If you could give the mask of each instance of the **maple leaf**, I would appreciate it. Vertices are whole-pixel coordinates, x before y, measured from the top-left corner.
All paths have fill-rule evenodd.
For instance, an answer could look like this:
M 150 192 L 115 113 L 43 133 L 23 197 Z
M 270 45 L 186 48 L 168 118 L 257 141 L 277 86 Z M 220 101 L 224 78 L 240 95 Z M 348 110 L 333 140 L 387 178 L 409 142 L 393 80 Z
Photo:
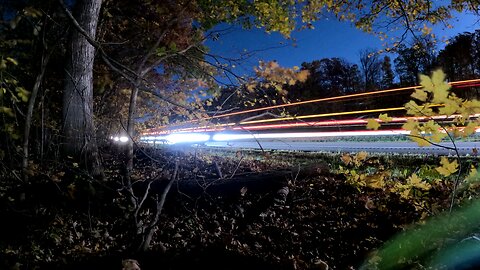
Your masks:
M 445 73 L 440 69 L 433 72 L 431 77 L 424 75 L 420 75 L 420 84 L 424 87 L 424 91 L 433 93 L 432 98 L 432 102 L 437 103 L 444 103 L 448 99 L 450 86 L 445 80 Z M 423 98 L 422 94 L 418 93 L 418 97 Z
M 439 109 L 439 113 L 442 114 L 449 116 L 457 112 L 460 108 L 459 104 L 455 101 L 451 99 L 449 99 L 444 102 L 445 105 Z
M 348 154 L 343 154 L 341 157 L 341 161 L 342 159 L 343 163 L 347 165 L 351 163 L 352 161 L 352 159 L 350 155 Z
M 372 119 L 368 119 L 367 126 L 366 125 L 367 129 L 369 129 L 378 130 L 378 129 L 381 125 L 376 121 L 378 120 Z
M 400 193 L 401 198 L 406 199 L 410 198 L 409 197 L 409 196 L 411 189 L 408 188 L 404 190 Z
M 389 117 L 388 114 L 384 113 L 386 114 L 380 114 L 379 117 L 380 120 L 387 123 L 393 120 L 392 117 Z
M 368 183 L 368 186 L 372 188 L 381 189 L 385 187 L 385 183 L 384 179 L 383 174 L 376 174 L 371 176 L 370 175 L 367 179 Z
M 426 146 L 430 146 L 431 144 L 428 140 L 420 136 L 421 137 L 412 136 L 414 137 L 410 137 L 413 141 L 417 143 L 418 146 L 422 147 Z
M 415 101 L 411 100 L 409 102 L 405 104 L 405 109 L 407 109 L 407 114 L 412 115 L 421 115 L 425 107 L 423 106 L 418 105 Z
M 360 153 L 359 151 L 355 157 L 355 159 L 357 162 L 361 162 L 365 160 L 366 160 L 366 159 L 368 155 L 368 153 L 364 151 L 361 151 Z
M 420 85 L 423 86 L 424 90 L 428 92 L 433 92 L 434 85 L 430 77 L 426 75 L 420 74 L 419 77 L 420 81 Z
M 417 89 L 416 90 L 411 96 L 411 97 L 424 102 L 427 100 L 428 96 L 427 92 L 423 90 Z
M 414 173 L 407 179 L 408 184 L 412 186 L 413 187 L 425 190 L 429 190 L 431 187 L 432 186 L 428 183 L 424 181 Z
M 434 133 L 430 136 L 429 137 L 431 141 L 436 142 L 441 142 L 442 139 L 448 136 L 446 133 L 440 132 L 436 132 Z
M 423 130 L 427 133 L 433 133 L 438 132 L 441 128 L 441 126 L 437 124 L 434 120 L 429 120 L 428 122 L 423 125 Z
M 465 108 L 463 109 L 469 113 L 467 114 L 473 114 L 480 113 L 480 101 L 475 99 L 471 100 L 468 100 L 464 102 L 463 101 L 462 107 Z
M 458 168 L 458 161 L 456 160 L 450 162 L 447 157 L 442 157 L 440 163 L 442 166 L 435 168 L 440 174 L 446 177 L 447 177 L 456 172 L 457 172 Z
M 419 125 L 417 121 L 412 119 L 408 119 L 406 123 L 402 125 L 402 129 L 408 130 L 411 131 L 418 130 L 418 125 Z
M 462 130 L 462 132 L 461 136 L 463 137 L 467 137 L 474 133 L 475 133 L 477 127 L 477 123 L 473 122 L 469 122 Z

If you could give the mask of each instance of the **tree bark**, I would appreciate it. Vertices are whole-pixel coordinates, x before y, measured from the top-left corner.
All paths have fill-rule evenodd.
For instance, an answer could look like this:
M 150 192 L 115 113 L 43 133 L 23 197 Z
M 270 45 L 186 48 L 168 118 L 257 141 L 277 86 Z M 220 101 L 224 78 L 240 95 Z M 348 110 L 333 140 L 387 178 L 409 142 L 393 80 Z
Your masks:
M 71 155 L 87 166 L 88 171 L 95 176 L 102 176 L 102 168 L 99 159 L 95 133 L 95 128 L 93 116 L 93 67 L 95 55 L 95 49 L 80 32 L 73 28 L 70 38 L 66 62 L 66 69 L 65 86 L 63 98 L 63 130 L 65 138 L 63 150 L 66 155 Z M 78 0 L 75 5 L 74 16 L 79 24 L 91 38 L 95 38 L 97 25 L 102 2 L 102 0 Z

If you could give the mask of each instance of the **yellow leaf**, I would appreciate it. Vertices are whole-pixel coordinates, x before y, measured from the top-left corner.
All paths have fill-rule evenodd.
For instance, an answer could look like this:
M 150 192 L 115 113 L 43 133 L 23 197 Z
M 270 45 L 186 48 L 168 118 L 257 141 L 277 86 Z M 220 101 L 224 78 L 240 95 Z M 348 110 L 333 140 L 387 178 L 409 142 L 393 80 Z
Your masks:
M 380 120 L 387 123 L 393 120 L 392 117 L 389 117 L 388 114 L 384 113 L 386 114 L 380 114 L 379 117 Z
M 441 142 L 442 139 L 448 136 L 446 133 L 440 132 L 434 132 L 436 133 L 432 133 L 431 137 L 430 135 L 429 137 L 431 141 L 436 142 L 436 143 Z
M 356 162 L 363 162 L 365 159 L 366 161 L 366 159 L 368 155 L 368 153 L 364 151 L 360 151 L 362 152 L 358 152 L 355 157 Z
M 377 174 L 367 177 L 368 186 L 372 188 L 381 189 L 383 189 L 385 186 L 384 177 L 383 179 L 383 174 Z
M 458 168 L 458 164 L 457 160 L 450 162 L 449 161 L 447 157 L 442 157 L 440 163 L 442 166 L 435 168 L 440 174 L 446 177 L 447 177 L 456 172 L 457 172 Z
M 428 183 L 424 181 L 414 173 L 407 179 L 408 184 L 409 184 L 413 187 L 425 190 L 429 190 L 431 187 L 432 186 Z
M 411 100 L 409 102 L 404 105 L 405 109 L 407 110 L 407 114 L 410 115 L 422 115 L 422 110 L 425 108 L 422 106 L 418 105 L 415 101 Z
M 431 82 L 436 86 L 439 86 L 443 84 L 445 84 L 445 80 L 446 76 L 444 72 L 440 69 L 438 69 L 432 72 Z
M 308 70 L 303 70 L 299 72 L 298 72 L 296 76 L 296 79 L 300 82 L 305 82 L 307 79 L 309 75 L 310 74 Z
M 458 103 L 450 99 L 449 99 L 444 102 L 445 105 L 443 107 L 439 108 L 439 114 L 445 115 L 449 116 L 457 112 L 460 108 Z
M 404 190 L 400 193 L 401 198 L 406 199 L 410 198 L 409 197 L 410 191 L 411 189 L 408 188 Z
M 246 87 L 248 91 L 253 92 L 255 90 L 256 84 L 252 83 L 248 83 Z
M 347 165 L 351 163 L 352 161 L 352 159 L 350 155 L 348 154 L 343 154 L 341 157 L 341 161 L 342 159 L 343 163 Z
M 447 99 L 449 94 L 448 90 L 450 89 L 450 85 L 445 81 L 445 75 L 443 71 L 439 69 L 433 72 L 431 78 L 425 75 L 420 75 L 420 84 L 424 87 L 424 91 L 433 93 L 432 102 L 435 103 L 444 103 Z
M 420 85 L 423 86 L 424 90 L 428 92 L 433 92 L 434 85 L 430 77 L 426 75 L 420 74 L 419 77 L 420 81 Z
M 419 129 L 418 128 L 418 123 L 417 121 L 412 119 L 408 119 L 406 123 L 402 125 L 402 127 L 403 129 L 411 131 Z
M 463 129 L 463 133 L 462 135 L 463 137 L 467 137 L 472 134 L 476 131 L 477 124 L 474 122 L 469 122 L 467 126 Z
M 413 141 L 417 143 L 418 146 L 422 147 L 426 146 L 430 146 L 432 144 L 429 141 L 424 138 L 420 136 L 421 137 L 410 137 Z
M 411 97 L 424 102 L 427 100 L 428 96 L 427 92 L 419 89 L 417 89 L 411 96 Z
M 380 125 L 377 121 L 378 120 L 372 119 L 368 119 L 367 126 L 366 125 L 367 129 L 379 130 L 377 129 L 381 126 Z

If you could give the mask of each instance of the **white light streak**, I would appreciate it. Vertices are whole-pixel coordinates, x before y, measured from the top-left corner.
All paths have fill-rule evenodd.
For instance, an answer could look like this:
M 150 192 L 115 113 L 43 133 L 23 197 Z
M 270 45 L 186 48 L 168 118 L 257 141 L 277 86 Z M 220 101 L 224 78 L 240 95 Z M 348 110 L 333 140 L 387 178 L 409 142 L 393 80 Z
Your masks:
M 210 135 L 206 134 L 198 133 L 179 133 L 175 134 L 171 134 L 166 136 L 159 136 L 155 138 L 159 139 L 160 138 L 166 140 L 170 143 L 174 144 L 179 143 L 192 143 L 205 142 L 209 140 L 210 140 Z
M 327 137 L 337 137 L 360 136 L 371 136 L 394 135 L 407 135 L 411 132 L 404 130 L 381 130 L 377 131 L 354 131 L 332 132 L 314 132 L 280 133 L 271 133 L 249 134 L 221 134 L 223 133 L 216 134 L 211 138 L 215 141 L 229 141 L 234 140 L 257 139 L 276 139 L 299 138 L 304 138 Z

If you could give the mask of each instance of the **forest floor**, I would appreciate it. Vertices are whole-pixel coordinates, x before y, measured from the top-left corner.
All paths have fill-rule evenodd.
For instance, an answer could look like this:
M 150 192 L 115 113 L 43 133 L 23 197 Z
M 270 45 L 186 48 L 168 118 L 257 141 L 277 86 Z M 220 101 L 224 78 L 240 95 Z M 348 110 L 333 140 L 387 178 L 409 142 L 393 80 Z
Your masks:
M 170 192 L 149 252 L 140 254 L 127 252 L 132 240 L 131 223 L 128 216 L 128 202 L 121 190 L 122 163 L 119 156 L 111 151 L 104 153 L 107 181 L 99 182 L 79 174 L 76 165 L 66 167 L 68 161 L 57 167 L 39 171 L 29 185 L 9 184 L 2 188 L 1 210 L 3 218 L 8 221 L 0 235 L 0 269 L 25 269 L 122 269 L 122 259 L 136 259 L 143 269 L 325 269 L 326 264 L 332 269 L 357 269 L 368 260 L 375 260 L 375 251 L 396 234 L 415 223 L 448 208 L 451 194 L 449 188 L 433 191 L 423 198 L 422 207 L 384 189 L 357 186 L 348 181 L 346 175 L 337 172 L 342 163 L 341 154 L 245 151 L 239 152 L 220 152 L 204 150 L 173 152 L 149 149 L 138 152 L 136 166 L 132 179 L 139 182 L 166 179 L 172 174 L 174 163 L 179 164 L 178 177 Z M 383 165 L 407 174 L 411 171 L 418 171 L 421 164 L 438 164 L 438 157 L 407 156 L 372 156 L 365 159 L 365 170 Z M 146 201 L 142 216 L 148 222 L 154 202 L 153 198 Z M 399 266 L 409 269 L 424 267 L 414 261 L 401 261 Z M 190 190 L 191 182 L 202 188 Z M 243 180 L 255 176 L 255 183 Z M 476 159 L 468 159 L 467 163 L 476 164 Z M 471 192 L 458 197 L 473 196 Z

